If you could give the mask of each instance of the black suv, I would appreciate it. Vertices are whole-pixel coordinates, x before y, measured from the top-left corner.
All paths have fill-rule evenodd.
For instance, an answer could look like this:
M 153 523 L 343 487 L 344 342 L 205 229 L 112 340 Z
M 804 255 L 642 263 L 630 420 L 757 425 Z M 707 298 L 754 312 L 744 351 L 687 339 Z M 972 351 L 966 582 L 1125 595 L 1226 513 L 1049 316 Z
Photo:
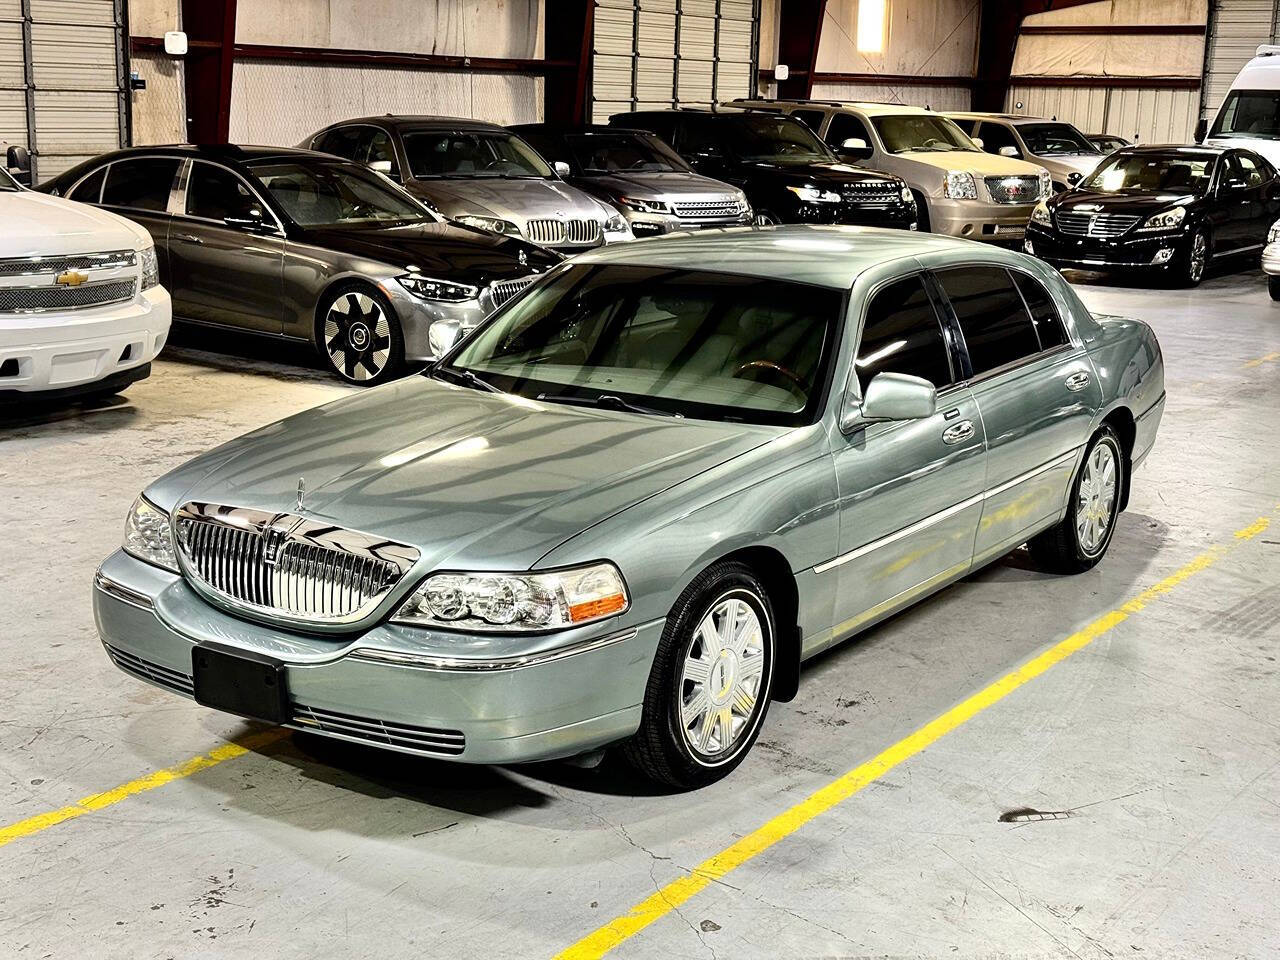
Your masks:
M 783 114 L 665 110 L 622 113 L 610 117 L 610 125 L 647 130 L 664 140 L 700 174 L 737 185 L 745 192 L 760 223 L 866 224 L 916 230 L 917 208 L 909 188 L 901 178 L 845 164 L 804 123 Z

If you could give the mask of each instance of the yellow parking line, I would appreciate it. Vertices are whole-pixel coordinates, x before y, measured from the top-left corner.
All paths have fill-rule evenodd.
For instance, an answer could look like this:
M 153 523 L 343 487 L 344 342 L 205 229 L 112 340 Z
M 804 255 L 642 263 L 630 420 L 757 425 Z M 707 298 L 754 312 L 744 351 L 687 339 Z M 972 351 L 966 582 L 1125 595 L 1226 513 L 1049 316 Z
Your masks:
M 248 735 L 191 758 L 175 766 L 155 771 L 101 793 L 84 797 L 75 804 L 34 816 L 0 828 L 0 848 L 13 841 L 45 830 L 56 825 L 109 807 L 137 794 L 153 790 L 263 747 L 282 738 L 287 731 L 280 729 L 273 729 Z
M 1246 368 L 1251 368 L 1259 366 L 1265 363 L 1280 361 L 1280 352 L 1273 352 L 1266 355 L 1250 360 L 1242 365 Z
M 585 960 L 602 956 L 678 907 L 710 885 L 823 814 L 1025 684 L 1089 644 L 1199 572 L 1214 564 L 1229 548 L 1221 545 L 1206 551 L 1181 568 L 1117 608 L 1110 611 L 864 763 L 824 787 L 654 893 L 623 914 L 557 954 L 555 960 Z M 1249 540 L 1266 530 L 1271 520 L 1265 517 L 1234 533 L 1235 540 Z

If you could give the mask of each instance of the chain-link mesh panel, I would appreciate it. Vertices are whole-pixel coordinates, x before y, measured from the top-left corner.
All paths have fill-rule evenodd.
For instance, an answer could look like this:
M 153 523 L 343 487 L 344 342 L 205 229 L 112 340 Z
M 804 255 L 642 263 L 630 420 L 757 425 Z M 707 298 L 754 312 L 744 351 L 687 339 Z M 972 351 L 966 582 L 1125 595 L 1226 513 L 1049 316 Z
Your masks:
M 181 59 L 159 54 L 135 54 L 131 57 L 131 67 L 146 83 L 146 89 L 132 91 L 133 144 L 138 145 L 181 143 L 186 141 L 186 115 L 184 65 Z

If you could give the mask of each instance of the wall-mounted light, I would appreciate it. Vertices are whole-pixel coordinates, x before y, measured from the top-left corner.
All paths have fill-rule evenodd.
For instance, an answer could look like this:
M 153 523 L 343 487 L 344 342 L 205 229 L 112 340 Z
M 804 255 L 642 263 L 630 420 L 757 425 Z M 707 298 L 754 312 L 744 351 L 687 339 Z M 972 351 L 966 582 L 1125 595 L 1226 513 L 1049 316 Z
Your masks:
M 880 53 L 884 51 L 886 36 L 888 0 L 859 0 L 857 11 L 856 38 L 856 50 L 861 53 Z
M 171 56 L 184 56 L 188 51 L 188 39 L 186 33 L 182 31 L 169 31 L 164 34 L 164 47 L 165 53 Z

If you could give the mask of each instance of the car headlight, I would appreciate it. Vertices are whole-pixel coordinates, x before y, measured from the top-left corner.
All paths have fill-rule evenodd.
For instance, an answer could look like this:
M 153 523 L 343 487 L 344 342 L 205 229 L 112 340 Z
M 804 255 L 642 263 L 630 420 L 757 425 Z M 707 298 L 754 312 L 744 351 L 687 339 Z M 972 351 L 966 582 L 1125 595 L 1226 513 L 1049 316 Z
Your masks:
M 625 218 L 620 214 L 614 214 L 605 221 L 603 229 L 606 234 L 630 234 L 630 228 Z
M 1031 215 L 1031 221 L 1037 224 L 1048 226 L 1052 226 L 1052 220 L 1046 200 L 1041 200 L 1034 208 Z
M 1280 220 L 1278 220 L 1268 229 L 1267 240 L 1267 244 L 1275 242 L 1280 238 Z
M 407 275 L 399 278 L 400 284 L 419 298 L 432 301 L 459 302 L 475 299 L 479 293 L 478 287 L 419 275 Z
M 154 244 L 150 244 L 140 250 L 141 273 L 142 283 L 141 287 L 143 291 L 159 286 L 158 260 Z
M 140 560 L 176 573 L 179 571 L 169 515 L 140 495 L 131 507 L 126 523 L 125 532 L 122 545 L 125 552 Z
M 838 192 L 824 190 L 820 188 L 811 186 L 787 186 L 787 189 L 804 202 L 839 202 L 842 198 Z
M 629 608 L 629 599 L 620 573 L 612 563 L 603 562 L 577 568 L 543 573 L 445 573 L 429 576 L 412 594 L 391 619 L 399 623 L 483 631 L 546 631 L 581 625 L 623 613 Z
M 662 201 L 637 198 L 620 197 L 618 202 L 629 209 L 644 213 L 665 214 L 671 212 L 668 204 Z
M 1041 199 L 1046 199 L 1051 196 L 1053 191 L 1051 174 L 1046 170 L 1042 169 L 1039 172 L 1039 195 Z
M 900 198 L 905 203 L 909 203 L 913 202 L 914 198 L 910 188 L 904 183 L 900 188 Z
M 977 199 L 976 181 L 971 172 L 964 171 L 947 171 L 944 194 L 947 198 L 956 199 Z
M 489 232 L 504 235 L 517 236 L 521 235 L 519 227 L 515 223 L 499 218 L 474 215 L 462 215 L 453 219 L 458 223 Z
M 1136 232 L 1149 232 L 1173 230 L 1181 226 L 1185 218 L 1185 208 L 1181 207 L 1174 208 L 1152 215 L 1138 228 Z

